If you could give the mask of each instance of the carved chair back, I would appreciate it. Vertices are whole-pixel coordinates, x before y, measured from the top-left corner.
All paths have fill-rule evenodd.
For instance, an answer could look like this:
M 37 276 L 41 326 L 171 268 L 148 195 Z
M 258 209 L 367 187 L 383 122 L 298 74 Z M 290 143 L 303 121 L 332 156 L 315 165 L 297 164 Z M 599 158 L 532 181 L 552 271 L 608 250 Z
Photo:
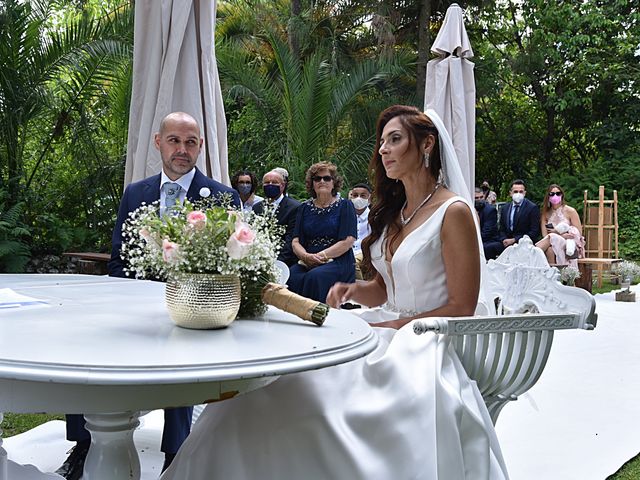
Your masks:
M 503 407 L 531 388 L 538 380 L 546 364 L 551 348 L 555 330 L 580 328 L 590 330 L 596 327 L 595 299 L 583 289 L 561 285 L 558 269 L 549 266 L 543 252 L 534 245 L 526 235 L 519 243 L 506 249 L 496 260 L 489 260 L 483 279 L 483 288 L 493 311 L 488 316 L 460 317 L 441 319 L 433 319 L 413 323 L 416 334 L 431 330 L 449 335 L 456 351 L 470 378 L 476 381 L 494 423 Z

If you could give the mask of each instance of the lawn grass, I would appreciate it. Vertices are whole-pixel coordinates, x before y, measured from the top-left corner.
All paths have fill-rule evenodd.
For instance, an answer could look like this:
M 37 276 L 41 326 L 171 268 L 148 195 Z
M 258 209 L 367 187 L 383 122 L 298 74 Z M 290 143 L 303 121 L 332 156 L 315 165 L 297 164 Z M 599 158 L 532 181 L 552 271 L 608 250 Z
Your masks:
M 606 480 L 635 480 L 640 479 L 640 454 L 639 454 L 627 462 L 614 474 L 608 477 Z
M 616 284 L 612 284 L 606 281 L 603 281 L 602 287 L 598 288 L 595 284 L 592 288 L 592 294 L 600 294 L 621 289 L 620 285 Z
M 613 283 L 608 279 L 603 279 L 602 287 L 598 288 L 595 284 L 595 279 L 594 284 L 592 288 L 592 294 L 598 294 L 607 293 L 611 291 L 619 290 L 623 289 L 619 283 Z M 635 283 L 631 284 L 635 286 Z
M 0 426 L 3 432 L 3 437 L 6 438 L 22 433 L 51 420 L 64 420 L 64 416 L 57 414 L 24 414 L 4 413 L 4 420 Z

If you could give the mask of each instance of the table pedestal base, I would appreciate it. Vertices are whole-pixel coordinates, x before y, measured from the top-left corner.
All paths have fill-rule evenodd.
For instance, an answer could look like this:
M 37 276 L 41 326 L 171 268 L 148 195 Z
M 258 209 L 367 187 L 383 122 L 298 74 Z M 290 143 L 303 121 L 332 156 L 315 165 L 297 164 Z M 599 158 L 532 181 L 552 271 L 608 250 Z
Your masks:
M 105 414 L 85 414 L 86 428 L 91 434 L 91 444 L 84 466 L 83 480 L 139 480 L 141 476 L 140 461 L 133 440 L 133 432 L 139 425 L 139 412 L 120 412 Z

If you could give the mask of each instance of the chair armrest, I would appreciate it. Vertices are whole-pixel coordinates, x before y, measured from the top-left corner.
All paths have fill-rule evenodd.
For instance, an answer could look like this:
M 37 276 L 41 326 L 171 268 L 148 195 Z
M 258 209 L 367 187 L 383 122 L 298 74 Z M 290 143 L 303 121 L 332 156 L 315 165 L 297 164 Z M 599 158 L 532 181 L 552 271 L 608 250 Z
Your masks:
M 502 333 L 567 329 L 580 329 L 591 330 L 595 327 L 591 324 L 584 322 L 581 315 L 570 313 L 553 314 L 543 313 L 529 313 L 525 314 L 490 316 L 453 317 L 436 317 L 423 320 L 416 320 L 413 325 L 415 334 L 422 334 L 430 331 L 440 334 L 446 334 L 451 336 L 496 333 Z

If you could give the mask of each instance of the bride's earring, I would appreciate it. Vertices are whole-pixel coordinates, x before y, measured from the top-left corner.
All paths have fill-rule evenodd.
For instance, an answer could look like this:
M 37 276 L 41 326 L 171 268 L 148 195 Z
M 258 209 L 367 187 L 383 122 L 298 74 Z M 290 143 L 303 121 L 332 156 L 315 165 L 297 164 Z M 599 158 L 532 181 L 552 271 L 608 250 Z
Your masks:
M 426 151 L 428 152 L 423 153 L 423 162 L 426 169 L 429 169 L 430 162 L 429 157 L 430 151 Z

